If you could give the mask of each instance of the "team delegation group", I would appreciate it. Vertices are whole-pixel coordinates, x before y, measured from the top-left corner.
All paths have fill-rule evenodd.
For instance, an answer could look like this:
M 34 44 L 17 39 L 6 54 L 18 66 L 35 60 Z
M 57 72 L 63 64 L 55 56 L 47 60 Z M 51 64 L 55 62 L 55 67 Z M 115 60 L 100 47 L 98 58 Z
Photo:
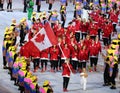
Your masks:
M 89 64 L 89 69 L 88 67 L 89 72 L 97 71 L 97 70 L 98 57 L 100 53 L 103 57 L 105 62 L 104 77 L 104 86 L 112 86 L 109 88 L 114 89 L 116 89 L 116 86 L 115 79 L 118 73 L 119 51 L 120 40 L 120 36 L 119 33 L 117 38 L 111 42 L 111 37 L 115 34 L 117 34 L 116 25 L 119 25 L 118 19 L 118 15 L 120 14 L 119 8 L 120 8 L 118 3 L 116 8 L 116 6 L 111 7 L 107 12 L 98 7 L 93 5 L 91 9 L 92 12 L 89 13 L 89 17 L 88 20 L 84 19 L 81 18 L 81 12 L 77 10 L 77 6 L 81 5 L 83 3 L 80 1 L 75 3 L 76 9 L 74 12 L 74 18 L 69 22 L 67 27 L 64 27 L 66 18 L 66 10 L 67 6 L 62 4 L 60 10 L 61 20 L 58 19 L 58 12 L 55 10 L 51 11 L 49 15 L 45 12 L 40 12 L 37 16 L 37 12 L 32 12 L 32 16 L 28 16 L 28 20 L 31 20 L 32 26 L 30 27 L 28 26 L 26 18 L 22 18 L 18 24 L 16 23 L 16 19 L 12 19 L 12 22 L 10 27 L 6 27 L 4 36 L 3 45 L 2 52 L 3 50 L 3 63 L 4 69 L 9 69 L 9 73 L 11 77 L 11 80 L 14 80 L 14 84 L 18 86 L 21 92 L 21 93 L 25 92 L 26 93 L 50 93 L 54 92 L 50 85 L 50 82 L 46 80 L 43 85 L 42 87 L 38 85 L 37 76 L 36 76 L 31 73 L 41 70 L 41 73 L 48 71 L 48 62 L 50 62 L 50 72 L 53 72 L 62 71 L 63 81 L 63 91 L 65 92 L 69 91 L 67 89 L 70 77 L 70 73 L 80 73 L 80 75 L 82 79 L 81 81 L 83 86 L 83 89 L 86 90 L 87 77 L 88 77 L 86 70 L 87 68 L 87 64 Z M 54 46 L 48 48 L 41 51 L 35 46 L 31 40 L 45 25 L 46 23 L 50 24 L 53 31 L 56 36 L 58 41 L 58 45 L 52 45 Z M 31 71 L 30 66 L 31 62 L 33 62 L 33 65 L 34 71 Z M 106 51 L 106 54 L 103 54 L 102 52 L 103 48 Z M 27 42 L 25 39 L 26 35 L 28 35 L 28 37 Z M 104 47 L 102 47 L 101 43 L 101 39 L 103 42 Z M 19 43 L 17 43 L 18 36 L 20 39 Z M 114 3 L 116 2 L 112 1 L 110 1 Z

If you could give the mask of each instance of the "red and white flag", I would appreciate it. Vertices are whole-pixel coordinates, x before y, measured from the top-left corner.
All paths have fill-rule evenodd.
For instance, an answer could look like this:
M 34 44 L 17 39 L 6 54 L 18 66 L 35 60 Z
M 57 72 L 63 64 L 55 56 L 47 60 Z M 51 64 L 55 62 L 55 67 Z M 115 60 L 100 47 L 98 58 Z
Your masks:
M 53 31 L 48 22 L 46 24 L 45 22 L 44 28 L 41 29 L 31 40 L 37 48 L 41 51 L 50 47 L 54 45 L 57 45 L 57 39 Z

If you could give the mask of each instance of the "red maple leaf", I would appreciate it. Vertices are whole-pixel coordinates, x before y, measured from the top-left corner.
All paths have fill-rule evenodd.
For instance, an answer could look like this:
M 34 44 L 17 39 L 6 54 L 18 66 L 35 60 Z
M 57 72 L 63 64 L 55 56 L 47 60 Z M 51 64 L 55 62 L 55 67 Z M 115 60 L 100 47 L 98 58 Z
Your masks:
M 40 43 L 44 41 L 45 35 L 44 34 L 40 34 L 40 33 L 36 36 L 35 41 Z

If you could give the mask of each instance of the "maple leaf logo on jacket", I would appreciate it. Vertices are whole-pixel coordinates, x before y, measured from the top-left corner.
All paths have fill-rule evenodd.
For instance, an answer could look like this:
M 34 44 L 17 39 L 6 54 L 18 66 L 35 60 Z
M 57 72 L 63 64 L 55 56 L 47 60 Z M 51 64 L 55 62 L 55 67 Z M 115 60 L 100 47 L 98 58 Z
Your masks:
M 43 43 L 45 36 L 44 34 L 40 34 L 40 33 L 36 36 L 35 40 L 36 42 L 41 43 L 42 42 Z

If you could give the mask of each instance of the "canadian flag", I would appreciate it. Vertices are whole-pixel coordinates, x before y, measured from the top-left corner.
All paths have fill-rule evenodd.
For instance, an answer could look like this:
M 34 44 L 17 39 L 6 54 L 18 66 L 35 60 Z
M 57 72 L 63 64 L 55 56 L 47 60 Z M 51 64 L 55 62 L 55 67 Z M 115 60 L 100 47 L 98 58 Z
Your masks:
M 48 22 L 46 23 L 45 23 L 44 27 L 34 36 L 31 40 L 37 48 L 41 51 L 50 47 L 54 45 L 57 45 L 57 39 L 53 31 Z

